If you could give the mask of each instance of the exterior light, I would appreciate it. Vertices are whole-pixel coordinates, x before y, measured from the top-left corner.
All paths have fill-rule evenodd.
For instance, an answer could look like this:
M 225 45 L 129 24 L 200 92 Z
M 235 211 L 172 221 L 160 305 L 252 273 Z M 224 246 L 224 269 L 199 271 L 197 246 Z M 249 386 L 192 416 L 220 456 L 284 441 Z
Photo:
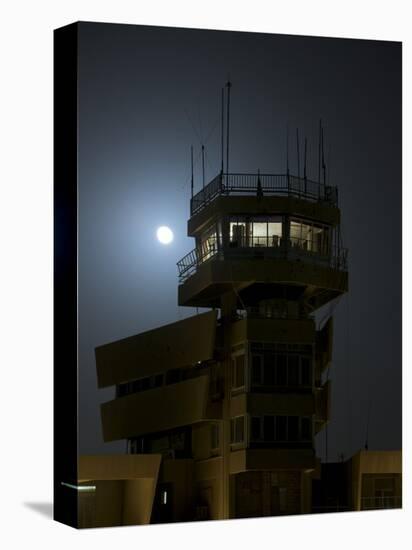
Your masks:
M 95 492 L 96 490 L 96 486 L 92 485 L 88 486 L 84 485 L 75 485 L 63 482 L 61 482 L 61 485 L 78 491 L 79 492 Z

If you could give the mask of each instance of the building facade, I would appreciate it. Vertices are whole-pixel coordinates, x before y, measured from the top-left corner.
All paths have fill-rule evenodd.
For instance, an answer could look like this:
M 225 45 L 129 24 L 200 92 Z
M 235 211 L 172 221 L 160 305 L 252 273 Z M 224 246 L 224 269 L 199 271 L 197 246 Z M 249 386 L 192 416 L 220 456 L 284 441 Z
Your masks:
M 157 522 L 236 518 L 306 513 L 311 511 L 312 479 L 320 474 L 320 462 L 315 453 L 314 437 L 329 422 L 330 384 L 325 374 L 331 365 L 333 336 L 333 308 L 339 297 L 348 290 L 347 255 L 340 238 L 340 217 L 337 188 L 291 175 L 229 174 L 221 173 L 192 198 L 188 234 L 195 239 L 195 249 L 178 262 L 179 277 L 178 300 L 180 306 L 207 308 L 206 312 L 96 349 L 98 387 L 116 386 L 116 398 L 101 406 L 104 441 L 126 440 L 128 454 L 162 456 L 154 481 L 151 510 L 141 516 Z

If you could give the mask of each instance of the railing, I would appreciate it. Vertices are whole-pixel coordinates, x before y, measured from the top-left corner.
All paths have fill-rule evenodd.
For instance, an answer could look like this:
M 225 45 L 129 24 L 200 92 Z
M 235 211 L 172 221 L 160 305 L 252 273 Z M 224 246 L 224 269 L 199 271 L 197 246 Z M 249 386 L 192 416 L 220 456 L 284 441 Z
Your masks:
M 361 497 L 361 510 L 368 510 L 389 509 L 393 509 L 402 508 L 402 496 L 379 496 L 377 497 Z
M 219 247 L 216 239 L 209 239 L 201 246 L 191 251 L 177 263 L 180 284 L 182 283 L 197 271 L 200 265 L 211 259 L 220 260 L 228 259 L 259 258 L 299 259 L 325 266 L 341 271 L 347 271 L 347 249 L 325 244 L 319 246 L 312 242 L 305 239 L 291 238 L 287 241 L 277 236 L 267 237 L 250 237 L 230 242 L 228 247 Z
M 337 188 L 307 179 L 286 174 L 247 174 L 238 173 L 234 174 L 219 174 L 206 186 L 191 198 L 191 215 L 198 212 L 212 201 L 219 195 L 239 194 L 278 195 L 292 196 L 312 201 L 322 201 L 327 202 L 333 205 L 337 205 L 338 199 Z
M 254 319 L 305 319 L 308 317 L 306 313 L 299 311 L 299 310 L 293 313 L 288 310 L 287 306 L 281 307 L 282 306 L 266 305 L 264 306 L 259 306 L 247 307 L 243 310 L 238 310 L 237 315 L 239 319 L 247 319 L 245 318 Z
M 179 275 L 179 280 L 182 282 L 194 273 L 197 269 L 199 265 L 215 256 L 218 252 L 218 246 L 217 239 L 212 239 L 210 238 L 200 246 L 194 249 L 181 259 L 177 264 Z

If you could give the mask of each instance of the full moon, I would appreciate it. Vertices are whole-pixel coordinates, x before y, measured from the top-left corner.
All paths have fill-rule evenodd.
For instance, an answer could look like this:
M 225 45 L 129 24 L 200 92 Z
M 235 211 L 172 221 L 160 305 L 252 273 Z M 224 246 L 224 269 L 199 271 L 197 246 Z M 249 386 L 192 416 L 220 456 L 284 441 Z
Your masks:
M 162 226 L 157 229 L 157 237 L 160 243 L 165 244 L 170 244 L 173 240 L 173 233 L 171 229 L 166 226 Z

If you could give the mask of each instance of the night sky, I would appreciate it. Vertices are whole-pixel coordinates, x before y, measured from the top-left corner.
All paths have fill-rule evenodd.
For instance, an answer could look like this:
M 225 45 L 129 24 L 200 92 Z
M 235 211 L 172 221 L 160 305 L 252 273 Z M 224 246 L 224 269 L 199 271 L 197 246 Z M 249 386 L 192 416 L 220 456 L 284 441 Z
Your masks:
M 232 82 L 231 111 L 230 171 L 282 173 L 286 172 L 286 127 L 290 127 L 290 170 L 296 174 L 295 129 L 308 138 L 308 178 L 317 179 L 317 135 L 320 116 L 325 128 L 325 149 L 329 183 L 339 188 L 344 246 L 349 247 L 349 291 L 335 308 L 334 362 L 329 376 L 332 381 L 332 415 L 328 430 L 328 458 L 335 461 L 342 452 L 347 458 L 364 445 L 367 420 L 369 414 L 369 449 L 396 449 L 401 447 L 401 49 L 399 43 L 117 25 L 81 23 L 79 33 L 79 452 L 83 454 L 125 452 L 125 443 L 103 444 L 98 403 L 111 399 L 115 390 L 97 390 L 94 347 L 196 314 L 196 310 L 177 306 L 177 261 L 194 247 L 194 241 L 186 236 L 190 194 L 190 144 L 195 146 L 195 190 L 201 187 L 200 146 L 206 144 L 206 180 L 212 179 L 220 170 L 220 92 L 229 75 Z M 159 225 L 169 225 L 176 236 L 171 246 L 162 246 L 154 235 Z M 317 439 L 318 455 L 325 457 L 325 431 Z

